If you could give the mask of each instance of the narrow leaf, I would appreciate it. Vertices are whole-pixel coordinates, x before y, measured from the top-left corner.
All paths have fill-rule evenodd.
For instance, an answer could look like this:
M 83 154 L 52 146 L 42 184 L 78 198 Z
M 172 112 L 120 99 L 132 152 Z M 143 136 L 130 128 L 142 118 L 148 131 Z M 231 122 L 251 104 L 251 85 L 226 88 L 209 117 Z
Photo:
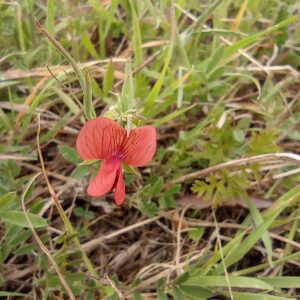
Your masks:
M 55 0 L 47 0 L 47 6 L 46 21 L 45 25 L 47 29 L 48 32 L 53 35 L 54 34 L 55 34 L 54 26 L 55 18 Z
M 5 211 L 0 213 L 0 218 L 1 218 L 5 221 L 10 223 L 21 227 L 30 228 L 30 226 L 28 223 L 25 215 L 24 212 L 18 211 Z M 31 213 L 28 213 L 29 218 L 32 224 L 35 228 L 39 228 L 47 226 L 47 221 L 43 218 Z
M 66 160 L 75 164 L 77 164 L 81 162 L 81 160 L 78 156 L 77 151 L 75 149 L 68 146 L 62 145 L 59 146 L 59 151 L 60 153 Z
M 26 297 L 27 295 L 27 294 L 15 292 L 5 291 L 0 291 L 0 296 L 3 297 Z
M 177 117 L 183 114 L 196 106 L 196 104 L 194 104 L 188 107 L 183 108 L 179 110 L 177 110 L 165 116 L 154 123 L 154 126 L 158 126 L 168 122 Z
M 112 61 L 110 61 L 107 67 L 107 69 L 104 76 L 103 81 L 103 95 L 104 97 L 108 96 L 109 92 L 113 86 L 114 80 L 114 70 L 113 66 Z
M 299 16 L 293 16 L 289 18 L 273 26 L 272 26 L 265 30 L 252 35 L 244 38 L 240 40 L 232 45 L 228 46 L 224 51 L 223 55 L 223 59 L 227 58 L 236 52 L 240 49 L 244 48 L 258 41 L 262 37 L 271 33 L 287 26 L 294 23 L 298 20 Z
M 269 284 L 259 279 L 248 277 L 229 276 L 228 278 L 230 283 L 230 287 L 249 288 L 268 290 L 273 290 L 274 288 Z M 227 278 L 224 276 L 194 276 L 189 279 L 184 283 L 187 284 L 198 285 L 204 287 L 226 287 L 227 289 L 228 285 Z
M 85 78 L 85 84 L 86 82 L 85 88 L 86 86 L 86 91 L 84 99 L 84 109 L 85 115 L 88 120 L 94 119 L 96 117 L 96 113 L 93 106 L 92 99 L 92 86 L 91 79 L 89 73 L 87 69 L 85 69 L 85 74 L 84 72 Z
M 256 226 L 257 226 L 263 223 L 264 221 L 259 211 L 255 206 L 251 200 L 246 197 L 244 197 L 245 201 L 246 202 L 250 212 L 252 218 Z M 263 242 L 266 249 L 269 263 L 272 265 L 272 252 L 273 254 L 272 247 L 272 242 L 270 237 L 268 231 L 267 231 L 262 234 L 261 238 Z
M 237 300 L 254 300 L 252 299 L 259 300 L 290 300 L 294 298 L 286 297 L 276 296 L 264 294 L 252 293 L 251 293 L 233 292 L 234 299 Z
M 7 193 L 0 198 L 0 208 L 2 208 L 8 203 L 12 201 L 15 197 L 16 196 L 16 192 L 9 192 Z
M 126 63 L 125 68 L 125 80 L 122 88 L 121 99 L 121 108 L 120 108 L 122 112 L 125 112 L 130 109 L 133 108 L 134 98 L 135 95 L 133 78 L 132 73 L 131 62 L 129 59 Z

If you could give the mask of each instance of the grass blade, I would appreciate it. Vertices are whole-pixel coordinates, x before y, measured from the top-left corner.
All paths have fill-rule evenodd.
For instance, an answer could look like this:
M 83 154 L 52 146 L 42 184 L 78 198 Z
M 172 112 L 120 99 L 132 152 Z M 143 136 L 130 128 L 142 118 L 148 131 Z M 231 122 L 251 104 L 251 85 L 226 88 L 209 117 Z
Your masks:
M 146 113 L 152 108 L 156 100 L 163 85 L 165 78 L 172 57 L 176 35 L 175 16 L 174 7 L 172 7 L 172 15 L 171 27 L 172 25 L 171 32 L 171 39 L 169 47 L 167 51 L 165 62 L 162 70 L 158 79 L 149 94 L 145 100 L 144 104 Z
M 161 118 L 152 125 L 157 126 L 170 122 L 173 119 L 181 115 L 190 110 L 196 106 L 196 104 L 194 104 L 188 107 L 184 108 L 177 110 Z
M 86 118 L 89 120 L 95 117 L 96 115 L 93 108 L 91 104 L 91 97 L 92 99 L 91 90 L 91 86 L 90 82 L 85 81 L 89 79 L 89 75 L 83 76 L 82 71 L 81 71 L 73 57 L 63 48 L 57 40 L 53 38 L 41 24 L 36 18 L 36 22 L 41 31 L 48 39 L 58 50 L 70 64 L 71 64 L 78 79 L 82 90 L 84 95 L 84 110 Z
M 258 226 L 264 222 L 264 220 L 258 209 L 256 207 L 251 200 L 246 197 L 244 199 L 248 207 L 252 218 L 255 224 L 255 226 Z M 271 266 L 272 264 L 272 255 L 273 251 L 272 246 L 272 242 L 270 237 L 268 233 L 268 231 L 266 231 L 266 232 L 262 234 L 261 238 L 263 242 L 266 249 L 268 260 L 270 264 Z
M 125 68 L 125 80 L 122 89 L 121 96 L 120 111 L 125 112 L 130 109 L 133 108 L 135 93 L 134 83 L 132 73 L 131 62 L 129 59 L 126 63 Z
M 285 208 L 290 205 L 294 201 L 299 199 L 300 195 L 300 185 L 295 187 L 291 190 L 279 198 L 275 203 L 276 210 L 272 209 L 269 210 L 268 213 L 264 214 L 264 222 L 262 223 L 243 240 L 240 244 L 234 251 L 230 251 L 227 255 L 224 260 L 227 268 L 242 259 L 246 253 L 250 250 L 261 237 L 270 226 L 276 218 L 282 211 Z M 223 267 L 220 263 L 213 273 L 216 274 L 221 274 L 223 271 Z
M 84 111 L 87 119 L 90 120 L 95 118 L 96 117 L 96 113 L 94 107 L 93 108 L 92 93 L 92 86 L 91 79 L 89 73 L 87 69 L 85 69 L 84 72 L 86 87 L 86 92 L 84 96 Z
M 242 277 L 228 276 L 229 281 L 231 287 L 244 288 L 248 288 L 250 287 L 255 289 L 272 290 L 274 289 L 273 286 L 267 283 L 262 280 L 250 277 Z M 194 276 L 196 277 L 191 277 L 185 282 L 186 286 L 188 284 L 196 285 L 196 284 L 203 287 L 226 287 L 226 289 L 228 285 L 227 280 L 225 276 Z
M 263 37 L 267 35 L 283 28 L 294 23 L 298 20 L 299 16 L 293 16 L 289 18 L 273 26 L 272 26 L 265 30 L 252 35 L 244 38 L 229 46 L 224 49 L 223 58 L 224 59 L 228 58 L 239 50 L 248 46 L 256 42 Z
M 45 24 L 46 28 L 49 33 L 49 34 L 54 35 L 55 33 L 54 27 L 55 21 L 55 1 L 53 0 L 47 0 L 47 9 L 46 20 Z

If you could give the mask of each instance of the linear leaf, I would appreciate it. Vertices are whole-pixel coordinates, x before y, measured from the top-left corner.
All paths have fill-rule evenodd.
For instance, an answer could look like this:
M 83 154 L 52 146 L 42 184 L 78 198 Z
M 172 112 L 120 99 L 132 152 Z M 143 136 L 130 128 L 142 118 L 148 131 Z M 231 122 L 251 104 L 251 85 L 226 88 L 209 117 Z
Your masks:
M 197 105 L 195 104 L 192 105 L 188 107 L 177 110 L 165 116 L 154 123 L 154 126 L 158 126 L 168 122 L 177 117 L 183 114 L 189 110 L 195 107 Z
M 230 286 L 234 287 L 245 288 L 251 288 L 269 290 L 273 290 L 273 286 L 261 280 L 255 278 L 249 277 L 228 276 L 230 277 L 228 277 L 230 284 Z M 228 287 L 228 283 L 226 277 L 224 276 L 193 276 L 195 277 L 190 277 L 185 283 L 185 284 L 189 284 L 196 285 L 204 287 Z
M 18 297 L 18 296 L 22 297 L 26 297 L 27 295 L 27 294 L 15 292 L 5 291 L 0 291 L 0 296 L 3 297 Z
M 87 69 L 84 70 L 85 83 L 86 91 L 84 95 L 84 111 L 87 119 L 90 120 L 95 118 L 96 117 L 96 113 L 92 102 L 92 86 L 91 79 L 89 73 Z
M 254 300 L 252 299 L 259 300 L 289 300 L 294 299 L 289 297 L 289 298 L 278 296 L 269 295 L 265 294 L 251 293 L 233 292 L 234 299 L 237 300 Z
M 264 36 L 280 29 L 294 23 L 298 20 L 298 16 L 293 16 L 289 18 L 273 26 L 272 26 L 265 30 L 252 35 L 244 38 L 231 45 L 226 48 L 225 49 L 223 55 L 223 59 L 227 58 L 238 51 L 238 50 L 246 47 L 256 42 L 261 38 Z
M 246 202 L 250 212 L 252 218 L 256 226 L 257 226 L 263 223 L 264 221 L 262 216 L 259 211 L 256 207 L 251 200 L 246 197 L 245 198 L 244 197 L 245 201 Z M 267 231 L 262 234 L 261 238 L 263 242 L 266 249 L 267 254 L 269 263 L 272 265 L 272 242 L 269 234 L 268 231 Z
M 114 80 L 114 70 L 113 66 L 112 61 L 110 61 L 107 67 L 107 69 L 104 76 L 103 81 L 103 95 L 104 97 L 108 96 L 109 92 L 113 86 Z
M 31 226 L 28 223 L 25 215 L 24 212 L 18 211 L 14 211 L 10 210 L 12 211 L 4 211 L 0 213 L 0 218 L 1 218 L 5 221 L 18 226 L 28 228 Z M 39 228 L 47 226 L 47 221 L 43 218 L 31 213 L 28 213 L 30 220 L 35 228 Z
M 300 276 L 280 276 L 276 277 L 258 277 L 257 279 L 261 280 L 271 285 L 276 288 L 300 288 Z

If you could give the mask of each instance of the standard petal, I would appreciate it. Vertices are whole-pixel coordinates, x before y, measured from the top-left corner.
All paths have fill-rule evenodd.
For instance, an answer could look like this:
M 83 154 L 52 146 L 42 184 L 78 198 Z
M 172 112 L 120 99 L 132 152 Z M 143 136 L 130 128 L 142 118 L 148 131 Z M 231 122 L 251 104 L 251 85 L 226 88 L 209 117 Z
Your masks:
M 114 195 L 115 201 L 117 205 L 122 205 L 125 199 L 125 185 L 122 172 L 122 169 L 120 168 L 116 185 Z
M 121 168 L 121 160 L 117 158 L 111 158 L 111 159 L 103 161 L 100 170 L 93 180 L 91 182 L 87 190 L 87 191 L 90 196 L 97 197 L 101 196 L 112 191 L 116 183 L 117 175 L 120 172 Z
M 132 129 L 128 138 L 126 137 L 123 143 L 119 152 L 123 160 L 126 164 L 138 167 L 143 166 L 149 163 L 152 159 L 155 153 L 156 149 L 156 144 L 157 136 L 155 128 L 151 126 L 145 126 L 133 129 Z
M 77 151 L 80 157 L 85 160 L 100 159 L 107 159 L 111 157 L 116 153 L 123 141 L 126 134 L 126 130 L 120 125 L 116 122 L 110 119 L 103 117 L 98 117 L 98 118 L 88 121 L 82 128 L 77 138 L 76 145 Z

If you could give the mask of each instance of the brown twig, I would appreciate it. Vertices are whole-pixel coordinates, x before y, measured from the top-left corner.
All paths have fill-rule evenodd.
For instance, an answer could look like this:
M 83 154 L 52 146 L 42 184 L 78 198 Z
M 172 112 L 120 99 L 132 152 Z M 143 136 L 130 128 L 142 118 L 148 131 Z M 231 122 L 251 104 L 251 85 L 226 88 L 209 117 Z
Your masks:
M 54 190 L 49 180 L 45 166 L 41 149 L 39 135 L 40 137 L 40 115 L 38 115 L 38 124 L 37 141 L 36 139 L 37 144 L 38 152 L 41 165 L 42 169 L 42 173 L 45 179 L 50 194 L 53 200 L 63 222 L 67 229 L 68 233 L 72 236 L 73 236 L 73 241 L 75 245 L 81 253 L 84 262 L 91 275 L 94 277 L 95 282 L 98 287 L 100 287 L 100 284 L 97 279 L 97 273 L 92 264 L 90 260 L 83 249 L 82 248 L 76 232 L 64 211 Z
M 111 239 L 120 235 L 124 233 L 128 232 L 145 225 L 152 223 L 161 218 L 161 216 L 159 216 L 151 219 L 147 219 L 131 225 L 121 229 L 113 232 L 107 235 L 98 237 L 83 244 L 82 245 L 82 249 L 87 252 L 93 251 L 96 248 L 104 241 Z
M 24 105 L 29 106 L 31 106 L 30 105 L 40 89 L 43 87 L 48 80 L 49 78 L 49 76 L 45 76 L 40 80 L 32 90 L 28 97 L 26 99 L 24 103 Z M 23 112 L 19 112 L 19 113 L 16 118 L 16 127 L 19 128 L 20 122 L 23 117 L 26 114 Z
M 198 178 L 209 174 L 213 172 L 221 170 L 227 168 L 238 167 L 256 163 L 259 163 L 272 160 L 280 159 L 292 161 L 300 162 L 300 156 L 296 154 L 292 153 L 272 153 L 270 154 L 265 154 L 244 158 L 233 160 L 226 162 L 201 170 L 188 174 L 184 175 L 169 182 L 164 185 L 165 190 L 166 189 L 175 184 L 180 183 Z
M 26 195 L 28 190 L 34 181 L 40 174 L 41 173 L 37 173 L 31 180 L 25 190 L 22 197 L 22 208 L 23 210 L 28 223 L 33 235 L 42 251 L 43 251 L 48 258 L 50 262 L 53 266 L 56 272 L 70 299 L 75 300 L 73 293 L 65 279 L 60 269 L 51 253 L 43 243 L 39 237 L 33 226 L 29 217 L 27 211 L 25 204 L 24 196 Z

